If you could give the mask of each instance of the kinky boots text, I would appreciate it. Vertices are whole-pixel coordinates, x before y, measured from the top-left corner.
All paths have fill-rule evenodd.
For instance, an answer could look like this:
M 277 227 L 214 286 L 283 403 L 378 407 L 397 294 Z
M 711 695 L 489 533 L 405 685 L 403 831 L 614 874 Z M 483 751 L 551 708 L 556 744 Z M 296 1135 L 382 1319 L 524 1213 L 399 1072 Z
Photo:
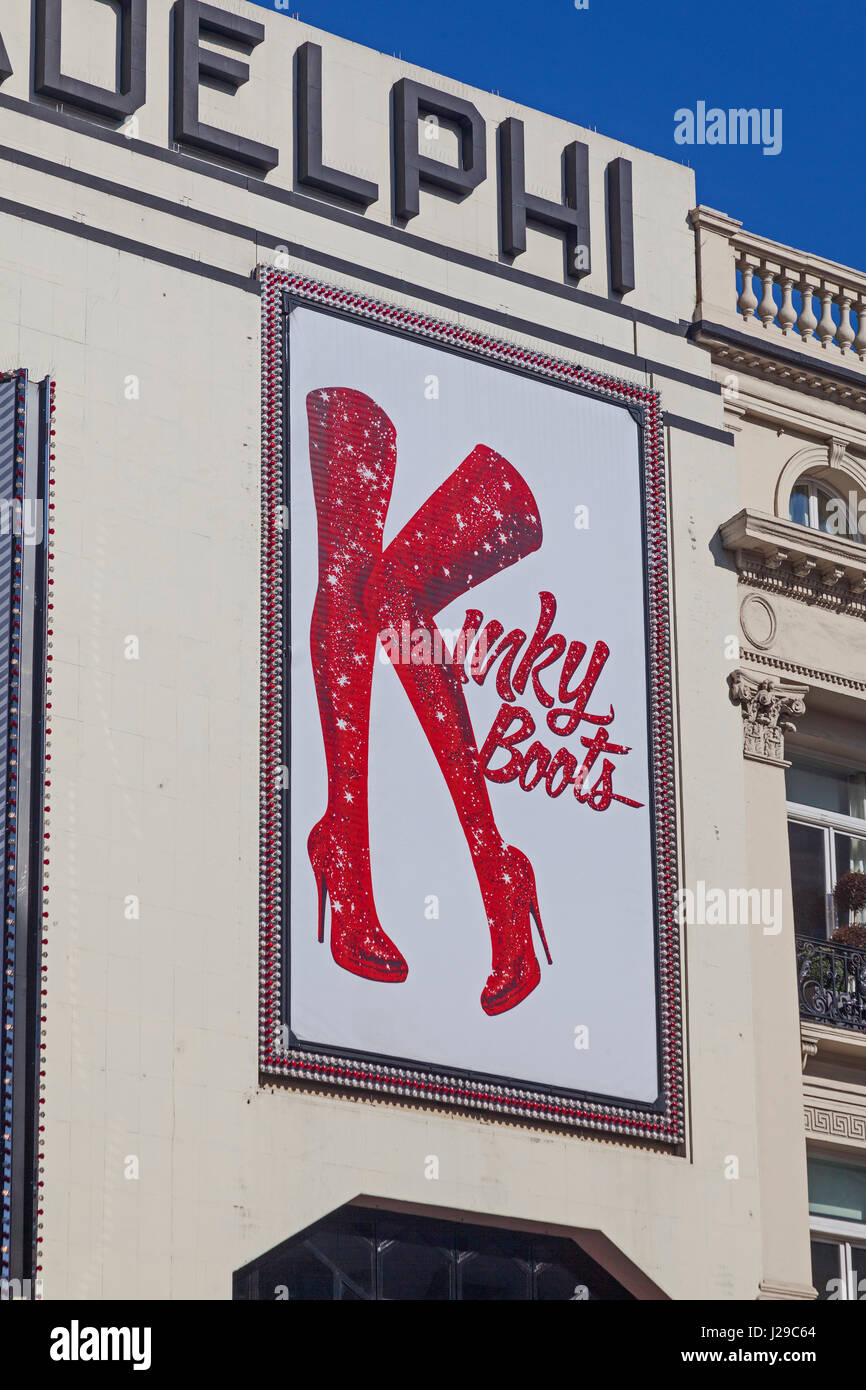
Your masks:
M 612 704 L 604 714 L 588 712 L 587 706 L 611 651 L 605 641 L 596 641 L 582 679 L 571 686 L 588 649 L 585 643 L 551 632 L 558 607 L 553 593 L 542 591 L 540 616 L 531 639 L 518 627 L 504 635 L 504 626 L 494 618 L 482 628 L 483 616 L 479 610 L 468 610 L 455 649 L 455 660 L 469 665 L 459 673 L 464 684 L 470 677 L 481 686 L 497 662 L 496 689 L 503 702 L 479 754 L 486 779 L 500 784 L 516 780 L 523 791 L 532 791 L 543 780 L 547 794 L 556 798 L 572 785 L 576 800 L 596 811 L 606 811 L 613 800 L 635 808 L 644 804 L 613 791 L 614 758 L 629 754 L 630 747 L 610 741 L 607 727 L 615 718 Z M 517 695 L 523 695 L 530 681 L 535 698 L 546 711 L 547 729 L 562 739 L 574 734 L 582 722 L 598 727 L 592 737 L 584 735 L 579 740 L 586 751 L 581 760 L 562 745 L 554 753 L 537 738 L 522 751 L 521 747 L 536 734 L 536 722 L 528 709 L 516 703 Z M 561 662 L 556 697 L 542 683 L 541 673 Z M 509 753 L 508 761 L 496 768 L 490 765 L 498 749 Z

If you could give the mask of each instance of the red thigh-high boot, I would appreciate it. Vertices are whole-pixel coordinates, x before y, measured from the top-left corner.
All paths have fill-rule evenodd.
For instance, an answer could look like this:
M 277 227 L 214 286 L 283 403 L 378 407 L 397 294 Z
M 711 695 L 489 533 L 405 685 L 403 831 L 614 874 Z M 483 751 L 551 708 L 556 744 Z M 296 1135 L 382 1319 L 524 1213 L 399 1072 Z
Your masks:
M 479 445 L 418 511 L 391 544 L 373 571 L 365 593 L 366 608 L 378 632 L 401 631 L 403 621 L 416 633 L 427 633 L 429 642 L 421 643 L 422 660 L 395 661 L 397 672 L 444 775 L 468 843 L 486 911 L 492 946 L 492 970 L 480 999 L 488 1015 L 503 1013 L 519 1003 L 539 984 L 540 972 L 532 941 L 530 913 L 535 920 L 547 957 L 551 961 L 540 920 L 533 869 L 526 855 L 503 842 L 494 819 L 460 677 L 433 619 L 453 599 L 540 547 L 543 533 L 536 503 L 526 483 L 512 465 L 489 448 Z M 385 644 L 393 660 L 394 644 Z
M 308 850 L 318 889 L 318 932 L 323 942 L 327 898 L 331 903 L 331 949 L 334 960 L 347 971 L 374 981 L 401 982 L 407 978 L 408 964 L 378 923 L 373 896 L 370 865 L 367 792 L 370 698 L 377 634 L 363 607 L 363 590 L 382 551 L 381 539 L 392 487 L 396 460 L 396 436 L 391 420 L 367 396 L 345 387 L 312 391 L 307 398 L 311 468 L 318 524 L 319 578 L 311 625 L 311 656 L 328 772 L 328 806 L 325 814 L 309 835 Z

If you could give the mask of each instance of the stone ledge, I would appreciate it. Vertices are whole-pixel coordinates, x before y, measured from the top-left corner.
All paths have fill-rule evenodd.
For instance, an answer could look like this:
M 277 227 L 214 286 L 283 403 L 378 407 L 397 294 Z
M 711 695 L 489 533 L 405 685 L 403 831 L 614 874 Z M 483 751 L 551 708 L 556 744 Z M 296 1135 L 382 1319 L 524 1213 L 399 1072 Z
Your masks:
M 809 1300 L 814 1301 L 817 1297 L 817 1291 L 810 1285 L 803 1285 L 787 1281 L 775 1280 L 762 1280 L 759 1286 L 758 1301 L 771 1300 Z
M 718 529 L 724 548 L 733 554 L 739 570 L 749 568 L 748 556 L 759 556 L 764 568 L 776 569 L 787 563 L 799 579 L 814 575 L 829 589 L 845 579 L 854 594 L 866 593 L 866 545 L 842 536 L 833 536 L 797 523 L 747 508 L 738 513 Z

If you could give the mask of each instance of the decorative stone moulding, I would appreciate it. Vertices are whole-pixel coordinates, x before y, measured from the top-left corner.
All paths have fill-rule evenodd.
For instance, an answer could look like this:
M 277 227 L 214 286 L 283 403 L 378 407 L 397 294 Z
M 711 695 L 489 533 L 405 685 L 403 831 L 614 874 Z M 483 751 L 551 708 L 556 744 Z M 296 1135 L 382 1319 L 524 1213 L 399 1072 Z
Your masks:
M 810 686 L 823 685 L 842 688 L 857 694 L 866 694 L 866 682 L 838 673 L 811 667 L 741 647 L 740 652 L 740 659 L 751 664 L 765 665 L 782 673 L 783 678 L 788 675 L 802 678 L 808 681 Z
M 831 535 L 778 517 L 749 509 L 744 509 L 719 528 L 723 547 L 732 555 L 741 581 L 749 585 L 840 612 L 866 617 L 866 546 L 844 536 Z
M 740 706 L 743 722 L 743 751 L 746 758 L 785 767 L 791 765 L 784 759 L 784 734 L 795 731 L 796 727 L 792 717 L 805 713 L 805 697 L 809 688 L 737 669 L 729 678 L 731 700 Z
M 761 353 L 739 345 L 717 341 L 705 325 L 690 334 L 692 340 L 711 351 L 713 359 L 718 361 L 731 371 L 763 376 L 780 385 L 793 388 L 797 391 L 818 394 L 823 398 L 859 410 L 866 410 L 866 380 L 862 383 L 836 379 L 830 372 L 823 373 L 808 363 L 802 366 L 785 361 L 777 361 Z
M 866 1150 L 866 1095 L 858 1083 L 839 1080 L 825 1074 L 805 1075 L 803 1080 L 805 1128 L 807 1136 L 825 1143 Z M 844 1054 L 844 1045 L 835 1040 L 832 1045 L 825 1043 L 820 1034 L 815 1040 L 803 1038 L 804 1047 L 811 1040 L 817 1062 L 831 1064 Z M 864 1035 L 836 1028 L 834 1032 L 844 1035 L 848 1053 L 846 1060 L 853 1061 L 862 1066 L 866 1043 Z
M 866 497 L 866 466 L 850 452 L 847 441 L 832 437 L 824 443 L 806 446 L 794 453 L 780 473 L 776 486 L 774 500 L 775 517 L 789 524 L 789 504 L 793 486 L 805 475 L 824 480 L 837 487 L 845 497 L 852 492 L 860 498 Z
M 744 635 L 751 645 L 763 651 L 768 649 L 774 644 L 777 628 L 777 621 L 775 612 L 768 600 L 759 595 L 751 593 L 745 596 L 740 606 L 740 624 Z

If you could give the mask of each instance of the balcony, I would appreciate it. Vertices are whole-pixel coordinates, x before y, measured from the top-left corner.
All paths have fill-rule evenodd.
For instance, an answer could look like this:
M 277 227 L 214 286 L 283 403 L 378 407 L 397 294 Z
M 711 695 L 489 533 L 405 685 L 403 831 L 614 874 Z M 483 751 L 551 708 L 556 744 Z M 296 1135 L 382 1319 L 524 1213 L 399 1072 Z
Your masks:
M 695 319 L 690 332 L 692 339 L 710 348 L 715 359 L 736 369 L 756 370 L 781 385 L 819 392 L 855 409 L 866 409 L 866 274 L 745 231 L 739 221 L 701 205 L 689 214 L 696 234 L 698 289 Z
M 814 1023 L 866 1033 L 866 951 L 797 935 L 796 943 L 799 1007 L 801 1019 Z

